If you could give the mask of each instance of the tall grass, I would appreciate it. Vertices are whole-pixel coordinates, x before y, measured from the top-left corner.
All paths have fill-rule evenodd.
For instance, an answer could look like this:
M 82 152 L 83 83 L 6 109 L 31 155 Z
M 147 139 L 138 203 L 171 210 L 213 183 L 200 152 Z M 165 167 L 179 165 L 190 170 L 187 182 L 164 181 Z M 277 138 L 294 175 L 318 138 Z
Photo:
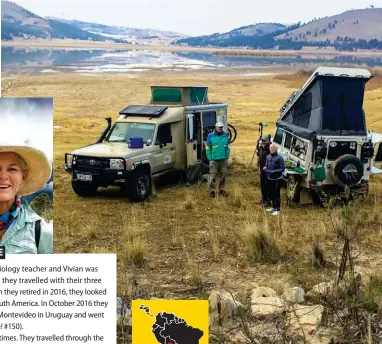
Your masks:
M 268 263 L 275 263 L 279 261 L 282 257 L 282 253 L 279 245 L 275 236 L 271 234 L 268 227 L 266 223 L 263 227 L 256 222 L 252 222 L 247 224 L 245 228 L 245 237 L 247 249 L 249 257 L 257 262 Z

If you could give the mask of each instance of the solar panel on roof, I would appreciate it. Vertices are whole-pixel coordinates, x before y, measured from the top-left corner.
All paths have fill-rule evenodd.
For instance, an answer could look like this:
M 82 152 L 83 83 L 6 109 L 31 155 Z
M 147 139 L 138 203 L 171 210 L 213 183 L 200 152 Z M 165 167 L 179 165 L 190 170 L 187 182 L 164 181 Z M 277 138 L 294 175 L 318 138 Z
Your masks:
M 166 106 L 160 106 L 140 105 L 131 105 L 119 112 L 120 115 L 131 116 L 153 117 L 160 117 L 168 107 Z

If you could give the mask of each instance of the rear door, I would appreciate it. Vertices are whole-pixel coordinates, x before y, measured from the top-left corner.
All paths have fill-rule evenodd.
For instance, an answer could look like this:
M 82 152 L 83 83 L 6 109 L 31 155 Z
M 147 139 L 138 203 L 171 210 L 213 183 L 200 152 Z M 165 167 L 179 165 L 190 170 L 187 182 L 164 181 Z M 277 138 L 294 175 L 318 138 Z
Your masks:
M 350 140 L 346 140 L 330 139 L 328 142 L 328 147 L 327 160 L 331 162 L 334 161 L 341 156 L 347 154 L 353 155 L 359 157 L 357 141 L 349 139 Z
M 196 129 L 196 124 L 195 115 L 193 114 L 189 114 L 187 115 L 186 136 L 186 145 L 187 163 L 187 167 L 195 165 L 197 162 L 197 150 Z

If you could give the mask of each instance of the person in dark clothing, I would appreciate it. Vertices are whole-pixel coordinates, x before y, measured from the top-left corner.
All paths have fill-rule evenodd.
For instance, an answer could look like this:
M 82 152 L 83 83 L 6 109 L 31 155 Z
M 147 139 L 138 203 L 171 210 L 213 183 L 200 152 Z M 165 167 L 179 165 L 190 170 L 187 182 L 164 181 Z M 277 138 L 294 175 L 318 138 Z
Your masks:
M 266 163 L 266 159 L 267 157 L 270 153 L 270 143 L 268 137 L 269 136 L 263 136 L 261 139 L 261 143 L 259 148 L 258 149 L 258 162 L 260 178 L 261 191 L 262 197 L 260 203 L 262 206 L 266 206 L 271 205 L 271 199 L 268 190 L 268 178 L 267 174 L 264 169 L 264 167 Z
M 280 215 L 280 207 L 281 203 L 280 192 L 281 185 L 282 175 L 285 169 L 285 164 L 283 159 L 277 152 L 277 147 L 274 143 L 270 145 L 270 154 L 266 158 L 266 163 L 263 169 L 268 175 L 268 181 L 269 193 L 271 197 L 272 203 L 272 208 L 267 209 L 268 212 L 272 212 L 272 215 Z

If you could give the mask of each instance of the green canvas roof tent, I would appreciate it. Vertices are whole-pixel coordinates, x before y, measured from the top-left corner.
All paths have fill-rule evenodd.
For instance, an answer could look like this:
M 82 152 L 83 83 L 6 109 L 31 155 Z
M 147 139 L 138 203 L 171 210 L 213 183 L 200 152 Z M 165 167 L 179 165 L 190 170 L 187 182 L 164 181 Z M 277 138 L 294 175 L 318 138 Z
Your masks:
M 195 105 L 209 105 L 208 94 L 208 87 L 204 86 L 151 86 L 151 104 L 161 104 L 180 105 L 184 106 Z

